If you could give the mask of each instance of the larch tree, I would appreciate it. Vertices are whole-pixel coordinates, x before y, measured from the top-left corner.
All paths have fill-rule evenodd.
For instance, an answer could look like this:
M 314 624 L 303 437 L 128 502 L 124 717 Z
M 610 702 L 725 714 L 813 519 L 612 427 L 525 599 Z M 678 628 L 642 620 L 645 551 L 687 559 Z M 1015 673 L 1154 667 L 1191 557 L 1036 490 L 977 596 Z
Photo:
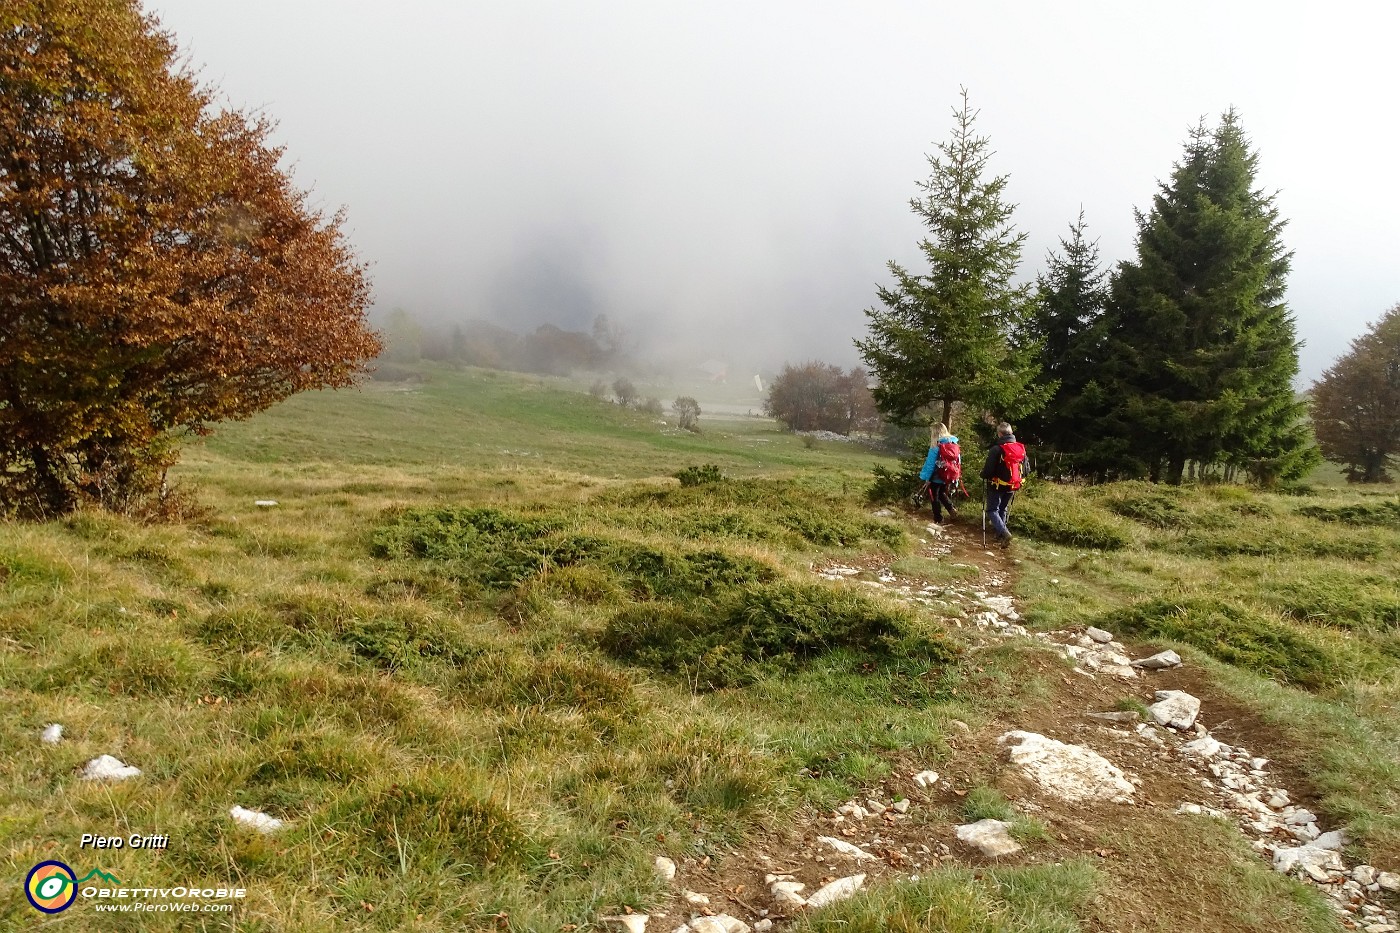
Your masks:
M 212 107 L 212 98 L 177 61 L 174 40 L 132 0 L 11 0 L 0 8 L 0 508 L 44 516 L 68 511 L 86 500 L 117 509 L 160 495 L 180 438 L 222 420 L 247 417 L 301 390 L 349 385 L 380 346 L 364 322 L 369 293 L 365 272 L 341 234 L 341 215 L 325 217 L 311 207 L 280 166 L 281 150 L 268 144 L 269 123 Z
M 924 272 L 911 272 L 892 260 L 888 266 L 895 282 L 877 289 L 882 308 L 866 309 L 870 336 L 855 343 L 878 384 L 873 393 L 880 411 L 895 424 L 918 421 L 929 407 L 950 427 L 954 405 L 960 402 L 972 410 L 1014 418 L 1039 407 L 1048 395 L 1047 387 L 1033 384 L 1038 373 L 1038 346 L 1024 338 L 1032 304 L 1029 286 L 1014 284 L 1025 236 L 1012 225 L 1014 206 L 1004 199 L 1008 176 L 987 177 L 991 141 L 975 132 L 976 117 L 964 88 L 951 137 L 927 158 L 932 172 L 910 204 L 929 232 L 919 245 L 928 266 Z
M 1342 465 L 1351 482 L 1374 483 L 1391 481 L 1390 469 L 1400 462 L 1400 304 L 1395 305 L 1367 333 L 1352 341 L 1350 351 L 1326 370 L 1311 392 L 1313 426 L 1323 457 Z
M 1298 342 L 1294 320 L 1283 299 L 1291 256 L 1281 242 L 1282 221 L 1273 198 L 1254 186 L 1258 159 L 1234 110 L 1229 110 L 1213 130 L 1201 123 L 1192 133 L 1168 183 L 1161 183 L 1150 212 L 1138 214 L 1137 259 L 1120 264 L 1105 319 L 1106 347 L 1101 371 L 1113 408 L 1103 433 L 1124 435 L 1130 442 L 1120 473 L 1180 484 L 1187 464 L 1245 471 L 1260 482 L 1301 476 L 1316 462 L 1302 402 L 1296 398 L 1291 384 L 1298 372 Z

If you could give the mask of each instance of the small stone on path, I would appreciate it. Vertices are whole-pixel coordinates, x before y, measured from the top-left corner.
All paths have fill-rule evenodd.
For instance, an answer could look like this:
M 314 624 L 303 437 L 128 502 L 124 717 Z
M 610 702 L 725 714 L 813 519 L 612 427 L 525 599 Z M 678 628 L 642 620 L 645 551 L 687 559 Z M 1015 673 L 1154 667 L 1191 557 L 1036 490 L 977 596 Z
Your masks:
M 866 878 L 866 874 L 857 874 L 832 881 L 816 891 L 807 901 L 807 907 L 812 908 L 821 908 L 848 898 L 855 894 L 863 885 Z
M 1181 746 L 1182 753 L 1205 759 L 1211 759 L 1220 753 L 1223 744 L 1211 737 L 1207 736 L 1186 743 Z
M 1008 834 L 1010 824 L 1004 821 L 987 818 L 973 823 L 957 826 L 956 833 L 958 840 L 977 850 L 986 857 L 995 858 L 1016 853 L 1023 848 Z
M 1085 634 L 1096 643 L 1103 644 L 1107 644 L 1113 641 L 1114 636 L 1108 631 L 1092 626 L 1087 628 Z
M 1199 699 L 1183 691 L 1174 690 L 1156 691 L 1155 695 L 1157 702 L 1148 708 L 1153 718 L 1159 725 L 1183 731 L 1191 729 L 1200 711 L 1201 703 Z
M 876 856 L 859 847 L 836 838 L 827 836 L 819 836 L 817 841 L 835 850 L 840 853 L 859 860 L 876 860 Z
M 645 914 L 629 914 L 623 915 L 603 916 L 599 918 L 601 922 L 614 925 L 627 933 L 645 933 L 649 917 Z
M 746 923 L 727 914 L 718 914 L 718 915 L 693 918 L 689 924 L 689 930 L 693 933 L 750 933 L 751 927 Z
M 1181 665 L 1182 661 L 1177 653 L 1169 649 L 1146 658 L 1135 660 L 1131 662 L 1134 667 L 1151 670 L 1157 670 L 1173 668 Z
M 938 773 L 930 770 L 926 770 L 918 773 L 913 776 L 914 781 L 920 788 L 926 788 L 935 784 L 939 779 Z
M 61 741 L 63 733 L 63 728 L 61 724 L 48 724 L 43 731 L 40 738 L 41 742 L 48 745 L 56 745 Z
M 657 856 L 654 862 L 654 868 L 657 874 L 664 880 L 669 882 L 675 878 L 677 868 L 674 861 L 664 856 Z

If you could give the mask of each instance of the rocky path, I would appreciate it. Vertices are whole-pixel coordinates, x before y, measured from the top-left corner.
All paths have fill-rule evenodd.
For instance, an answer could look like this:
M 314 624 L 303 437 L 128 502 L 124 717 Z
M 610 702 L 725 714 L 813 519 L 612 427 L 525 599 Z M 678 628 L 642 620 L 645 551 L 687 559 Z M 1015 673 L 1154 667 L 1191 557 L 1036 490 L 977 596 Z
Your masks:
M 1172 652 L 1135 651 L 1099 628 L 1032 633 L 1022 626 L 1011 589 L 1015 560 L 1003 552 L 982 549 L 974 533 L 919 525 L 920 556 L 956 566 L 970 582 L 940 585 L 899 575 L 879 556 L 819 563 L 811 571 L 824 578 L 877 589 L 970 634 L 975 649 L 1015 638 L 1047 648 L 1040 670 L 1055 675 L 1054 653 L 1065 657 L 1057 701 L 1015 723 L 995 723 L 979 732 L 954 720 L 953 756 L 939 775 L 924 761 L 898 761 L 887 781 L 828 813 L 806 814 L 792 831 L 732 851 L 722 864 L 657 856 L 657 870 L 673 888 L 670 903 L 652 914 L 601 918 L 615 928 L 641 933 L 742 933 L 782 928 L 796 918 L 851 895 L 867 885 L 898 883 L 936 867 L 1115 855 L 1094 844 L 1105 824 L 1133 830 L 1161 817 L 1218 819 L 1233 824 L 1272 867 L 1324 892 L 1344 928 L 1372 933 L 1396 933 L 1400 875 L 1375 866 L 1346 863 L 1344 831 L 1329 827 L 1304 804 L 1307 798 L 1268 758 L 1253 754 L 1245 718 Z M 988 780 L 988 766 L 1019 812 L 1050 826 L 1052 835 L 1030 855 L 1011 834 L 1012 824 L 991 818 L 960 825 L 952 818 L 970 789 Z M 1125 697 L 1140 698 L 1147 711 L 1121 708 Z M 1207 725 L 1220 713 L 1215 734 Z

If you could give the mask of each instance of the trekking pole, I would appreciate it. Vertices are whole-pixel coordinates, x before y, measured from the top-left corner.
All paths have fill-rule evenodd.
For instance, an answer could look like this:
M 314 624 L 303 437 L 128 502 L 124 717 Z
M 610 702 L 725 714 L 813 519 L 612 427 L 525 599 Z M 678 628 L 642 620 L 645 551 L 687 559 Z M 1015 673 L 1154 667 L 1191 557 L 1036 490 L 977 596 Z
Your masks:
M 987 497 L 984 492 L 984 500 L 982 512 L 982 546 L 985 551 L 986 545 L 986 535 Z

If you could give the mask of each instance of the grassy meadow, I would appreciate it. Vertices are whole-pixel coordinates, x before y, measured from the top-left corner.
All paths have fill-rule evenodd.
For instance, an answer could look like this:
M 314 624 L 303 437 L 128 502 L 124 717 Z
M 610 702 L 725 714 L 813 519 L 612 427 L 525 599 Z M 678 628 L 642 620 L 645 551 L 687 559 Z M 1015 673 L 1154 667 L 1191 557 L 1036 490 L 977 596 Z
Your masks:
M 18 893 L 26 871 L 45 857 L 111 872 L 129 885 L 237 884 L 249 894 L 233 916 L 101 915 L 79 903 L 62 919 L 67 929 L 412 930 L 591 930 L 601 914 L 655 906 L 664 889 L 650 867 L 655 854 L 722 861 L 754 835 L 778 831 L 804 807 L 831 807 L 913 759 L 937 768 L 955 734 L 1044 699 L 1031 647 L 974 653 L 962 634 L 873 590 L 820 583 L 807 569 L 824 557 L 876 553 L 912 575 L 921 569 L 910 522 L 875 516 L 863 497 L 879 455 L 853 444 L 803 442 L 759 418 L 701 416 L 702 434 L 685 433 L 552 380 L 486 371 L 426 367 L 427 381 L 303 396 L 188 447 L 174 476 L 197 505 L 183 521 L 150 525 L 96 512 L 0 529 L 0 843 L 7 876 L 0 925 L 26 929 L 40 919 Z M 1286 737 L 1329 817 L 1352 828 L 1352 854 L 1393 870 L 1400 864 L 1400 499 L 1329 484 L 1278 495 L 1231 487 L 1171 490 L 1130 483 L 1091 489 L 1038 484 L 1016 503 L 1018 598 L 1032 628 L 1098 624 L 1145 642 L 1172 646 Z M 1111 871 L 1080 860 L 979 872 L 951 868 L 865 895 L 808 924 L 810 929 L 917 929 L 939 916 L 950 930 L 1067 930 L 1107 924 L 1097 895 L 1116 884 Z M 1287 927 L 1300 893 L 1258 865 L 1244 866 L 1259 930 Z M 169 833 L 164 852 L 78 850 L 83 833 Z M 105 752 L 143 769 L 143 777 L 112 786 L 77 780 L 82 763 Z M 289 820 L 285 831 L 267 837 L 236 828 L 226 813 L 235 803 Z M 700 464 L 717 464 L 725 479 L 682 486 L 672 475 Z M 51 721 L 64 724 L 65 742 L 45 747 L 37 735 Z M 1304 929 L 1331 929 L 1312 911 Z

